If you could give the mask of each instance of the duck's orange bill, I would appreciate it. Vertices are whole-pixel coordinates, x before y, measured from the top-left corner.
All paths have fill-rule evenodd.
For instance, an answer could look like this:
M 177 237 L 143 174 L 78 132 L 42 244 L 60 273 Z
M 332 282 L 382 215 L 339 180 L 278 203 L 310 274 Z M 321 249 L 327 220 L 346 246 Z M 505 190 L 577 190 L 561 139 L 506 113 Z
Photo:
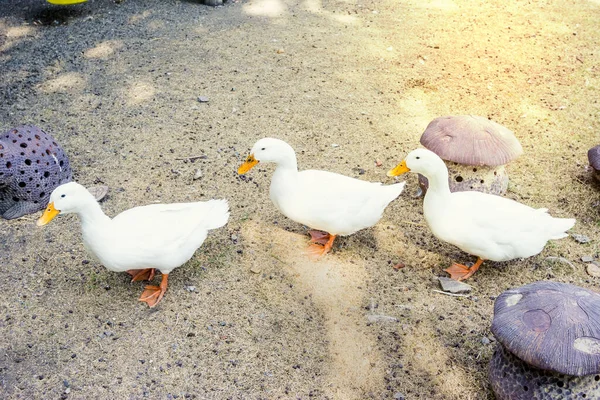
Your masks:
M 238 168 L 238 174 L 244 174 L 251 170 L 255 165 L 259 163 L 259 161 L 254 158 L 253 154 L 252 154 L 247 157 L 247 158 L 245 162 Z
M 39 218 L 37 222 L 37 226 L 43 226 L 47 224 L 53 219 L 60 213 L 60 211 L 55 209 L 53 202 L 52 202 L 50 203 L 49 203 L 41 217 Z
M 406 165 L 406 161 L 404 160 L 394 168 L 392 169 L 387 172 L 387 176 L 391 177 L 398 176 L 410 171 L 410 170 Z

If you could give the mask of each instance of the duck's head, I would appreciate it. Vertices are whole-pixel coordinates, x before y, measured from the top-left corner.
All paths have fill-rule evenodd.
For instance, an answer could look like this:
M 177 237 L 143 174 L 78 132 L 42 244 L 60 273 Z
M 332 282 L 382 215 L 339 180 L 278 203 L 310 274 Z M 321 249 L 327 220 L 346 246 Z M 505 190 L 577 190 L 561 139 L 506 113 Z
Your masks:
M 281 164 L 293 160 L 295 164 L 295 153 L 292 147 L 282 140 L 271 138 L 263 138 L 256 142 L 245 161 L 238 169 L 238 174 L 245 174 L 257 164 L 262 161 L 265 162 L 272 162 L 277 164 Z
M 53 191 L 49 199 L 49 203 L 43 214 L 37 222 L 38 226 L 46 225 L 60 213 L 64 214 L 78 212 L 88 199 L 96 200 L 94 198 L 85 187 L 75 182 L 70 182 L 59 186 Z
M 427 177 L 433 175 L 442 168 L 446 168 L 442 159 L 432 151 L 422 148 L 411 151 L 403 161 L 394 168 L 388 171 L 387 175 L 391 177 L 397 176 L 409 172 L 419 173 Z

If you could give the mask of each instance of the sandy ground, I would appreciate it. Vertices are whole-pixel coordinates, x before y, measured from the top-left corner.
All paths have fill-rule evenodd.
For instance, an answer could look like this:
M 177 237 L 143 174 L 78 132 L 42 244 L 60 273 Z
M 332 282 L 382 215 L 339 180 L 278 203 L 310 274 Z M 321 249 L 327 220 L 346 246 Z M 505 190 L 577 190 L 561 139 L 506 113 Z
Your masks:
M 600 280 L 587 275 L 581 256 L 598 257 L 600 189 L 587 168 L 586 149 L 600 142 L 599 1 L 333 1 L 253 0 L 227 3 L 214 9 L 193 1 L 94 1 L 63 9 L 38 0 L 0 1 L 0 130 L 31 123 L 51 132 L 67 151 L 77 181 L 87 185 L 103 183 L 111 188 L 102 208 L 111 216 L 135 205 L 227 197 L 233 210 L 227 227 L 215 230 L 190 262 L 172 273 L 166 298 L 153 310 L 136 301 L 144 284 L 131 284 L 126 275 L 109 272 L 84 251 L 76 216 L 62 216 L 44 228 L 35 227 L 36 214 L 0 224 L 0 397 L 26 399 L 190 398 L 210 399 L 491 399 L 486 370 L 494 345 L 490 327 L 494 298 L 505 289 L 545 278 L 596 289 Z M 554 216 L 578 218 L 573 232 L 588 235 L 592 242 L 582 245 L 570 238 L 550 243 L 538 257 L 503 263 L 487 262 L 469 282 L 474 288 L 469 297 L 452 297 L 437 293 L 437 278 L 452 261 L 469 262 L 474 258 L 434 239 L 425 224 L 415 176 L 407 176 L 407 190 L 388 208 L 378 226 L 338 240 L 331 254 L 314 263 L 305 256 L 305 228 L 279 214 L 267 198 L 272 166 L 263 164 L 241 179 L 235 171 L 256 139 L 269 136 L 286 140 L 297 150 L 300 168 L 326 169 L 367 180 L 394 182 L 384 174 L 420 143 L 418 138 L 430 120 L 440 115 L 471 114 L 486 116 L 514 130 L 526 153 L 508 167 L 511 179 L 508 196 L 532 206 L 549 208 Z M 562 257 L 571 263 L 551 262 L 547 257 Z M 391 267 L 401 261 L 406 267 L 398 271 Z

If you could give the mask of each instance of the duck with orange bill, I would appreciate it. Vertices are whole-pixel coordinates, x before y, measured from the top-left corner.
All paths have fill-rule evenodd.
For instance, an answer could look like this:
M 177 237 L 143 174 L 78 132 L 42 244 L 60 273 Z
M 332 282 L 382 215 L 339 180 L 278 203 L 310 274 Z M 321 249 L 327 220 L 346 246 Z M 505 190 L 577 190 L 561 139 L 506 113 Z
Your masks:
M 59 214 L 74 213 L 79 215 L 84 245 L 107 269 L 117 272 L 128 272 L 132 277 L 132 281 L 152 280 L 156 269 L 162 273 L 162 279 L 159 286 L 152 285 L 146 286 L 139 300 L 153 307 L 159 303 L 165 294 L 170 271 L 188 262 L 206 238 L 209 230 L 224 226 L 230 217 L 227 200 L 212 200 L 200 202 L 164 204 L 155 204 L 137 207 L 124 211 L 112 219 L 105 214 L 92 194 L 83 186 L 74 181 L 57 187 L 51 194 L 49 203 L 37 224 L 41 226 L 47 224 Z
M 276 164 L 270 187 L 270 198 L 279 211 L 292 220 L 312 228 L 310 232 L 312 244 L 309 248 L 309 254 L 316 257 L 326 254 L 331 248 L 337 235 L 349 235 L 374 225 L 380 220 L 387 205 L 400 195 L 404 187 L 404 182 L 385 186 L 380 183 L 369 182 L 322 170 L 310 170 L 298 171 L 296 154 L 292 147 L 282 140 L 271 138 L 263 138 L 256 142 L 246 160 L 238 169 L 238 174 L 245 174 L 260 162 L 270 162 Z
M 566 231 L 575 225 L 575 219 L 551 217 L 545 208 L 535 209 L 508 198 L 476 191 L 451 192 L 449 188 L 447 167 L 439 156 L 427 149 L 418 149 L 409 153 L 400 164 L 388 172 L 388 176 L 396 176 L 409 172 L 420 173 L 428 179 L 429 186 L 423 202 L 424 217 L 433 234 L 439 239 L 454 245 L 466 252 L 477 257 L 476 263 L 469 268 L 464 265 L 455 263 L 446 270 L 450 274 L 452 279 L 461 280 L 467 279 L 476 272 L 484 260 L 503 261 L 529 257 L 539 254 L 549 240 L 567 237 Z

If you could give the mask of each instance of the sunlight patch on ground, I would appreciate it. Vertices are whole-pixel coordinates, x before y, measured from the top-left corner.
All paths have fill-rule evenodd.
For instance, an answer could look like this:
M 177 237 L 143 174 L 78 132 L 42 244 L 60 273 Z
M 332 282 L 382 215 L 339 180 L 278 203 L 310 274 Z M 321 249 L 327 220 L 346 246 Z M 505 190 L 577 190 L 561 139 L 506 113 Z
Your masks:
M 22 26 L 12 27 L 6 26 L 4 22 L 0 20 L 0 52 L 6 51 L 18 43 L 23 39 L 27 37 L 35 35 L 35 29 L 29 26 Z M 4 41 L 2 37 L 2 36 L 4 36 Z
M 466 371 L 461 368 L 461 364 L 453 359 L 450 355 L 448 350 L 441 341 L 437 339 L 433 327 L 422 324 L 413 327 L 410 333 L 404 336 L 403 351 L 405 361 L 413 365 L 417 371 L 419 370 L 430 376 L 431 382 L 445 395 L 444 398 L 450 398 L 457 399 L 462 397 L 460 395 L 473 390 L 470 377 Z
M 128 21 L 128 23 L 133 24 L 134 24 L 144 19 L 145 19 L 151 15 L 151 11 L 147 10 L 143 12 L 143 13 L 131 16 Z
M 17 27 L 10 27 L 6 29 L 6 35 L 8 39 L 21 38 L 27 36 L 33 35 L 34 31 L 33 27 L 27 26 L 19 26 Z
M 305 0 L 303 4 L 304 4 L 306 10 L 313 13 L 319 13 L 323 12 L 323 8 L 320 0 Z
M 360 21 L 356 16 L 352 15 L 347 15 L 329 14 L 330 18 L 340 23 L 347 25 L 357 25 L 361 22 Z
M 264 16 L 273 18 L 281 16 L 287 12 L 287 6 L 280 0 L 256 0 L 244 5 L 243 7 L 246 13 L 250 15 L 257 16 Z
M 140 104 L 151 99 L 155 95 L 156 91 L 155 87 L 151 84 L 146 82 L 134 82 L 129 88 L 126 96 L 128 105 L 135 105 Z
M 549 110 L 541 107 L 537 104 L 531 103 L 530 99 L 524 98 L 521 101 L 520 109 L 521 107 L 521 113 L 520 117 L 533 120 L 545 120 L 550 119 L 551 115 Z
M 450 0 L 431 0 L 433 1 L 425 2 L 421 3 L 421 6 L 425 8 L 438 9 L 448 11 L 455 11 L 459 10 L 457 5 L 454 1 Z
M 402 98 L 398 102 L 398 106 L 401 111 L 402 117 L 405 123 L 410 123 L 417 127 L 422 131 L 429 123 L 436 116 L 431 113 L 428 106 L 428 96 L 426 92 L 420 88 L 414 88 L 405 92 Z
M 353 400 L 362 398 L 363 393 L 381 384 L 382 378 L 382 361 L 375 342 L 365 328 L 365 314 L 363 310 L 364 297 L 367 275 L 363 261 L 358 260 L 346 261 L 343 254 L 339 255 L 331 253 L 315 261 L 311 260 L 307 254 L 308 236 L 289 232 L 277 227 L 250 220 L 242 227 L 242 233 L 248 242 L 257 244 L 253 252 L 269 252 L 273 258 L 279 260 L 296 281 L 299 295 L 309 294 L 325 316 L 331 361 L 327 368 L 327 389 L 334 398 Z
M 151 30 L 155 31 L 158 30 L 163 29 L 166 27 L 166 23 L 164 21 L 158 20 L 153 20 L 148 22 L 148 29 Z
M 113 54 L 117 50 L 123 46 L 123 41 L 106 41 L 101 43 L 94 47 L 84 51 L 83 56 L 86 58 L 106 58 Z
M 40 85 L 39 88 L 45 93 L 53 93 L 77 91 L 83 90 L 86 84 L 86 80 L 82 74 L 74 72 L 69 72 L 59 75 L 58 77 L 48 80 Z

